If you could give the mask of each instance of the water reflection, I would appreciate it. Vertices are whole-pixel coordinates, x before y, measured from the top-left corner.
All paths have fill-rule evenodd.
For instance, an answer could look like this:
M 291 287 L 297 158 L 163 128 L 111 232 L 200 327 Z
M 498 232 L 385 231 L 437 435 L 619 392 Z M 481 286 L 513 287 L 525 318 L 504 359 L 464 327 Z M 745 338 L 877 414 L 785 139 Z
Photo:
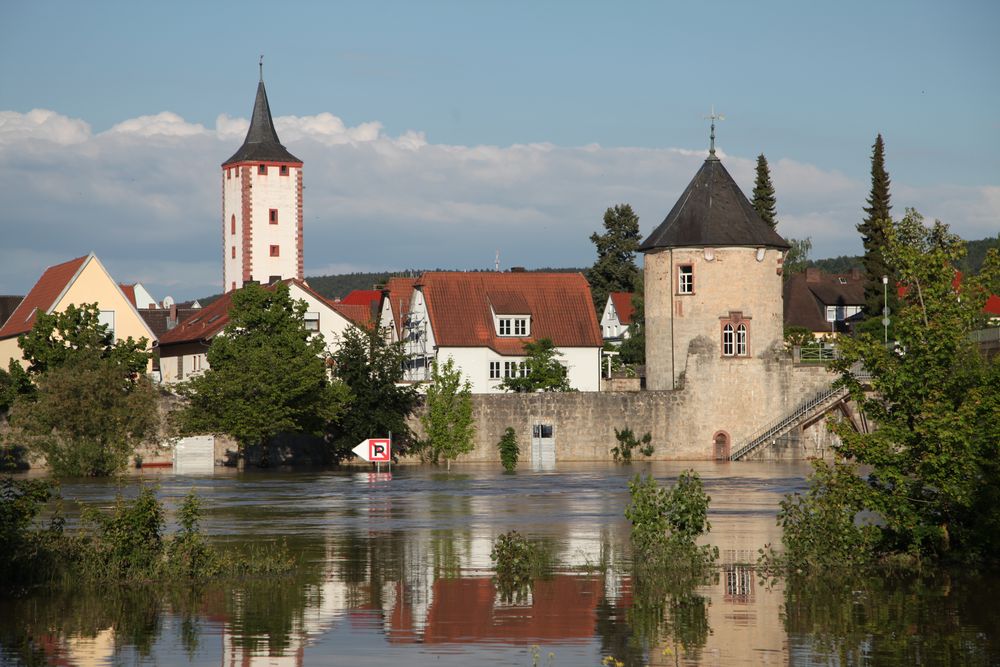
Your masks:
M 720 562 L 712 573 L 652 580 L 637 574 L 628 551 L 628 529 L 622 513 L 627 502 L 626 479 L 643 467 L 561 466 L 558 474 L 520 473 L 506 476 L 487 467 L 445 475 L 431 469 L 394 469 L 392 476 L 357 473 L 253 474 L 197 481 L 207 509 L 204 529 L 235 548 L 263 540 L 284 540 L 303 562 L 294 577 L 180 591 L 157 587 L 147 590 L 71 590 L 0 602 L 0 644 L 3 663 L 89 665 L 147 661 L 165 665 L 346 664 L 396 662 L 409 665 L 529 664 L 532 644 L 555 653 L 555 665 L 598 665 L 606 655 L 630 665 L 738 665 L 815 664 L 913 664 L 946 655 L 961 664 L 987 664 L 1000 656 L 998 619 L 989 604 L 999 592 L 996 580 L 933 580 L 922 582 L 789 582 L 787 588 L 761 585 L 752 566 L 758 548 L 779 538 L 773 519 L 780 495 L 801 484 L 803 469 L 769 465 L 701 466 L 700 472 L 712 501 L 710 542 L 720 547 Z M 507 599 L 497 591 L 489 555 L 495 536 L 512 529 L 545 543 L 555 569 L 533 580 L 524 595 Z M 64 488 L 64 496 L 89 502 L 111 502 L 116 488 L 88 482 Z M 192 481 L 163 477 L 159 493 L 173 508 L 187 492 Z M 661 480 L 674 478 L 683 467 L 658 464 L 648 467 Z

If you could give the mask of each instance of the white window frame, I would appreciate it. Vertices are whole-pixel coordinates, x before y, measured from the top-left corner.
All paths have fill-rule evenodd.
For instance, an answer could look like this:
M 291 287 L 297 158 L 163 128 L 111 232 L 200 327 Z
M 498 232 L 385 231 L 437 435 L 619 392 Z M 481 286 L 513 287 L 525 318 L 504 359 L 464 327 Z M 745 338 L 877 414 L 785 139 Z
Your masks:
M 320 331 L 320 316 L 319 312 L 306 312 L 304 315 L 304 327 L 307 331 L 316 332 Z
M 731 323 L 726 323 L 723 328 L 722 335 L 722 348 L 723 356 L 731 357 L 735 355 L 735 329 Z
M 748 356 L 748 329 L 744 323 L 740 323 L 736 328 L 735 343 L 735 356 L 743 357 Z
M 488 376 L 490 380 L 500 380 L 502 377 L 502 365 L 500 361 L 489 361 L 489 367 Z
M 115 318 L 115 310 L 100 310 L 99 313 L 98 320 L 99 324 L 106 325 L 109 332 L 113 339 L 116 339 Z
M 694 294 L 693 283 L 693 265 L 680 265 L 678 268 L 678 294 Z
M 503 337 L 526 337 L 530 336 L 530 317 L 524 316 L 504 316 L 497 318 L 497 335 Z

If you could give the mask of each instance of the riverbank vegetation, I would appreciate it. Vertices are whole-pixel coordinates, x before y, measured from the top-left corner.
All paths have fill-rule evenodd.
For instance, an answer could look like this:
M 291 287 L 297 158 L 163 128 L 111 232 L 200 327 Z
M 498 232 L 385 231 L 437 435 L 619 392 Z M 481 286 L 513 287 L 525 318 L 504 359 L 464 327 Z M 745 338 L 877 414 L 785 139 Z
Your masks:
M 69 531 L 60 510 L 60 499 L 56 486 L 48 480 L 15 479 L 8 477 L 0 480 L 0 590 L 19 592 L 36 585 L 66 586 L 72 584 L 128 585 L 203 581 L 211 578 L 284 573 L 294 567 L 294 561 L 282 545 L 270 545 L 245 554 L 218 550 L 207 541 L 199 527 L 202 512 L 200 499 L 192 490 L 177 509 L 178 531 L 167 534 L 166 509 L 151 487 L 143 485 L 135 498 L 128 500 L 119 495 L 109 512 L 90 507 L 83 509 L 79 529 Z M 48 503 L 55 507 L 44 524 L 39 518 Z
M 980 353 L 969 334 L 984 324 L 983 305 L 1000 275 L 1000 258 L 991 250 L 977 276 L 958 276 L 952 267 L 964 256 L 965 244 L 938 221 L 927 227 L 919 213 L 909 210 L 900 222 L 886 224 L 884 257 L 901 286 L 898 311 L 892 316 L 896 344 L 884 345 L 882 338 L 863 333 L 854 338 L 839 339 L 841 356 L 832 366 L 874 429 L 858 432 L 845 420 L 833 427 L 840 438 L 836 463 L 817 463 L 806 493 L 785 499 L 778 518 L 784 530 L 784 555 L 768 552 L 765 563 L 787 571 L 812 572 L 877 564 L 917 567 L 931 563 L 956 562 L 983 567 L 996 567 L 1000 550 L 1000 424 L 1000 364 Z M 854 375 L 859 366 L 871 374 L 870 385 Z

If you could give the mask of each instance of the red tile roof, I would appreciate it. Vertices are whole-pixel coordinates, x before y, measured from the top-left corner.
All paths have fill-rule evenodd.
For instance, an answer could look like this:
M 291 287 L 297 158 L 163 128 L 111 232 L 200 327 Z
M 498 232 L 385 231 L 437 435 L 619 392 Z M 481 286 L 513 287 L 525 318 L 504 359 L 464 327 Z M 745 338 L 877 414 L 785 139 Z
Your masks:
M 122 291 L 126 297 L 131 303 L 134 307 L 137 306 L 135 292 L 135 284 L 128 285 L 119 283 L 119 287 Z M 146 305 L 144 303 L 144 308 Z
M 993 316 L 1000 316 L 1000 296 L 991 294 L 987 300 L 983 309 L 983 312 Z
M 436 344 L 443 347 L 488 347 L 501 354 L 522 355 L 524 343 L 548 337 L 558 347 L 601 347 L 603 343 L 588 284 L 582 274 L 519 272 L 507 273 L 485 272 L 426 272 L 416 283 L 424 294 Z M 531 315 L 530 337 L 519 338 L 498 336 L 494 325 L 493 312 L 510 315 Z
M 612 292 L 609 296 L 611 299 L 619 321 L 622 325 L 627 325 L 631 323 L 632 317 L 634 310 L 632 302 L 633 293 L 629 292 Z
M 354 290 L 338 302 L 349 305 L 362 305 L 369 306 L 373 302 L 377 303 L 381 300 L 382 290 Z
M 30 331 L 34 324 L 37 312 L 47 313 L 53 306 L 92 255 L 87 255 L 47 268 L 40 278 L 0 329 L 0 339 L 10 338 Z
M 389 302 L 397 337 L 402 338 L 402 332 L 403 322 L 409 310 L 412 294 L 418 278 L 390 277 L 382 293 Z
M 335 302 L 325 301 L 331 308 L 358 326 L 365 328 L 369 327 L 373 324 L 372 311 L 372 306 L 369 304 L 347 304 L 343 302 Z

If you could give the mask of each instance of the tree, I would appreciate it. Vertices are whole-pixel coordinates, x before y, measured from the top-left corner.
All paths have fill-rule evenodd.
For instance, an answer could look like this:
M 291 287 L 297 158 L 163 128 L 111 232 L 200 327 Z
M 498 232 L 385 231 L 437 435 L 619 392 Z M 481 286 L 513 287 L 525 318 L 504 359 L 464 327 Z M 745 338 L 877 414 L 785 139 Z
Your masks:
M 99 322 L 100 312 L 97 303 L 78 306 L 70 305 L 63 311 L 49 314 L 39 312 L 31 331 L 20 336 L 18 342 L 24 357 L 29 363 L 28 372 L 35 376 L 62 365 L 75 356 L 90 350 L 98 352 L 101 357 L 109 359 L 133 378 L 145 373 L 150 355 L 146 351 L 149 342 L 143 337 L 137 341 L 130 337 L 125 340 L 116 341 L 106 326 Z
M 568 372 L 566 368 L 558 359 L 561 355 L 550 339 L 544 338 L 534 342 L 529 342 L 524 345 L 525 360 L 520 367 L 520 373 L 504 378 L 499 386 L 506 391 L 523 392 L 550 391 L 572 391 L 568 378 Z
M 776 216 L 776 202 L 775 193 L 770 174 L 768 163 L 764 155 L 760 154 L 757 159 L 755 185 L 753 191 L 753 205 L 759 216 L 775 231 L 778 223 Z
M 606 210 L 603 219 L 605 234 L 592 233 L 590 240 L 595 244 L 597 252 L 597 261 L 585 274 L 590 285 L 596 311 L 603 312 L 609 294 L 616 291 L 629 292 L 634 290 L 638 284 L 639 270 L 635 263 L 635 256 L 640 240 L 639 219 L 629 204 L 619 204 Z
M 0 417 L 8 410 L 20 396 L 30 395 L 34 392 L 34 387 L 28 374 L 17 360 L 10 359 L 7 370 L 0 368 Z
M 782 274 L 784 281 L 798 273 L 805 271 L 809 264 L 809 254 L 812 248 L 811 238 L 807 237 L 804 239 L 789 239 L 790 247 L 783 263 L 783 269 Z
M 425 411 L 419 418 L 426 432 L 426 443 L 430 450 L 435 461 L 443 456 L 449 470 L 451 460 L 472 450 L 474 446 L 475 427 L 472 416 L 471 384 L 467 379 L 463 382 L 461 370 L 455 367 L 453 359 L 449 357 L 443 366 L 434 360 L 432 371 L 432 381 L 426 392 Z
M 626 364 L 645 364 L 644 296 L 644 285 L 641 279 L 637 282 L 637 288 L 632 297 L 633 312 L 629 328 L 629 337 L 622 341 L 619 349 L 621 361 Z
M 386 330 L 378 328 L 365 329 L 349 328 L 343 335 L 339 348 L 332 358 L 334 373 L 350 392 L 350 409 L 338 420 L 334 438 L 334 456 L 338 459 L 348 456 L 356 444 L 369 437 L 384 437 L 392 434 L 394 452 L 401 452 L 413 444 L 413 436 L 406 420 L 417 405 L 417 395 L 414 386 L 403 384 L 404 364 L 407 358 L 401 342 L 387 343 Z
M 1000 272 L 1000 255 L 991 251 L 979 276 L 966 276 L 956 287 L 953 263 L 964 254 L 964 243 L 939 221 L 927 228 L 919 214 L 909 209 L 901 222 L 886 226 L 885 255 L 906 291 L 893 318 L 899 347 L 890 350 L 879 337 L 863 334 L 840 342 L 840 359 L 833 365 L 870 422 L 878 425 L 872 433 L 858 433 L 842 422 L 835 429 L 842 441 L 835 450 L 847 462 L 834 467 L 820 466 L 815 473 L 808 496 L 789 499 L 782 511 L 787 550 L 797 566 L 812 564 L 825 567 L 824 553 L 854 552 L 870 558 L 905 555 L 913 559 L 995 559 L 1000 543 L 1000 518 L 995 510 L 1000 492 L 1000 364 L 981 355 L 970 337 L 989 293 L 986 287 Z M 851 371 L 859 364 L 872 375 L 869 389 Z M 880 518 L 875 525 L 857 526 L 856 516 L 861 512 Z M 858 476 L 861 469 L 868 471 L 866 480 Z
M 265 444 L 280 433 L 320 433 L 340 415 L 347 401 L 347 390 L 338 382 L 331 381 L 327 371 L 325 345 L 322 336 L 307 331 L 304 324 L 305 303 L 291 299 L 288 286 L 280 283 L 271 289 L 252 284 L 234 292 L 229 314 L 230 320 L 224 331 L 213 339 L 207 354 L 210 369 L 186 382 L 179 391 L 190 400 L 180 415 L 181 428 L 187 432 L 210 431 L 226 433 L 236 439 L 242 456 L 247 446 Z
M 104 476 L 122 473 L 136 447 L 154 435 L 159 424 L 157 392 L 147 376 L 129 377 L 115 360 L 101 356 L 96 350 L 77 353 L 38 378 L 34 400 L 16 400 L 10 415 L 14 441 L 20 440 L 31 450 L 42 454 L 56 476 Z
M 507 427 L 503 435 L 497 444 L 502 465 L 507 472 L 512 472 L 515 470 L 519 456 L 519 447 L 515 431 L 512 427 Z
M 861 234 L 864 248 L 863 262 L 866 273 L 865 304 L 868 317 L 880 317 L 883 305 L 882 276 L 889 276 L 891 285 L 895 285 L 894 274 L 884 252 L 887 240 L 887 231 L 892 224 L 889 187 L 890 179 L 885 167 L 884 142 L 879 133 L 872 148 L 871 167 L 871 190 L 864 211 L 866 215 L 863 221 L 857 225 L 857 230 Z M 890 307 L 895 310 L 894 298 Z

